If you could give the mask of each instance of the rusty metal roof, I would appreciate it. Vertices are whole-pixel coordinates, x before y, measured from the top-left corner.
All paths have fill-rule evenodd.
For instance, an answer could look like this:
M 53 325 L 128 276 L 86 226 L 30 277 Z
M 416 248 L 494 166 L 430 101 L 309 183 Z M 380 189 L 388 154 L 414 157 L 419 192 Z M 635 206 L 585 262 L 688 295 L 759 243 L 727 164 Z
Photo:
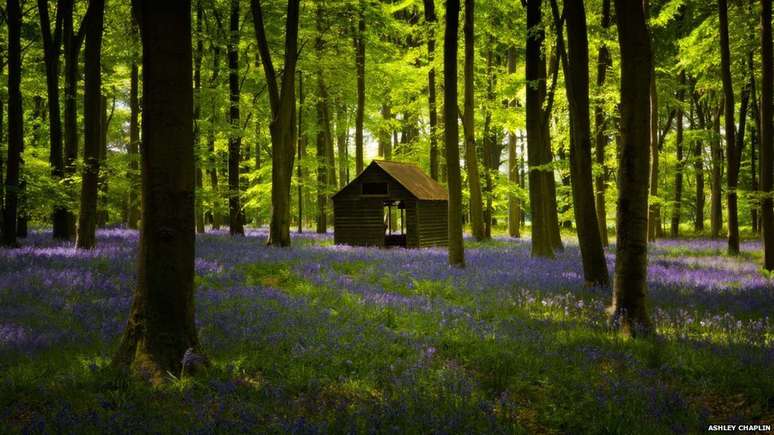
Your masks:
M 445 188 L 427 175 L 415 164 L 380 160 L 375 160 L 368 166 L 376 165 L 393 178 L 419 200 L 448 200 L 448 195 Z

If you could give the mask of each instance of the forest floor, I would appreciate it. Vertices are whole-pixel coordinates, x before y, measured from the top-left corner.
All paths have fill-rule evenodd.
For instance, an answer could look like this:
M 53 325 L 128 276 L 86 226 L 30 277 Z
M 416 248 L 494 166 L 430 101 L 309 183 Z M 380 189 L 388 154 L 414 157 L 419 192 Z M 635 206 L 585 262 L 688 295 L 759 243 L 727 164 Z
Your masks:
M 760 275 L 760 243 L 744 241 L 740 258 L 725 257 L 725 241 L 665 240 L 651 246 L 649 274 L 651 313 L 659 335 L 648 339 L 625 339 L 609 331 L 605 312 L 611 290 L 583 287 L 578 248 L 571 243 L 555 260 L 534 259 L 529 256 L 529 242 L 500 238 L 484 243 L 466 242 L 467 269 L 449 269 L 445 249 L 387 250 L 333 246 L 331 236 L 295 235 L 292 250 L 265 247 L 266 232 L 252 229 L 244 239 L 213 232 L 197 238 L 197 320 L 201 341 L 214 365 L 200 377 L 177 379 L 156 388 L 111 371 L 107 366 L 128 315 L 135 273 L 136 231 L 104 230 L 98 234 L 98 248 L 87 253 L 50 241 L 50 233 L 34 233 L 19 250 L 0 250 L 0 432 L 98 433 L 327 432 L 450 433 L 692 433 L 707 430 L 707 424 L 774 423 L 774 280 Z M 611 273 L 615 258 L 607 253 Z

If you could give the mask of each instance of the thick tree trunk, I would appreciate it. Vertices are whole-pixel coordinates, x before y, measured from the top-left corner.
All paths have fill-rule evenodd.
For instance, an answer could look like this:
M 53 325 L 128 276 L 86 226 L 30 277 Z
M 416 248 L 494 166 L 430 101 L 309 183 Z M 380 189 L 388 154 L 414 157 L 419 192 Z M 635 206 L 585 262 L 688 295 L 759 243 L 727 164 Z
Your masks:
M 464 111 L 462 116 L 465 144 L 465 159 L 470 197 L 469 202 L 471 231 L 474 238 L 481 240 L 485 238 L 483 218 L 482 199 L 481 187 L 475 138 L 474 119 L 474 8 L 474 0 L 464 0 L 465 8 L 463 31 L 465 44 L 464 51 L 465 55 L 464 64 Z
M 526 88 L 526 122 L 529 169 L 529 190 L 531 213 L 532 255 L 542 257 L 555 257 L 552 247 L 548 208 L 545 204 L 550 202 L 547 197 L 550 193 L 549 186 L 549 178 L 546 173 L 553 175 L 553 171 L 545 169 L 544 166 L 550 164 L 550 156 L 547 155 L 544 123 L 543 104 L 545 99 L 546 87 L 545 62 L 541 57 L 542 48 L 545 35 L 542 23 L 541 12 L 541 6 L 542 0 L 530 0 L 527 5 L 527 29 L 525 73 L 527 82 L 535 84 Z
M 260 0 L 250 0 L 254 27 L 260 55 L 264 68 L 272 115 L 270 130 L 272 141 L 272 214 L 268 244 L 283 247 L 290 247 L 290 193 L 297 134 L 296 125 L 295 77 L 298 43 L 299 0 L 289 0 L 287 6 L 284 62 L 280 88 L 272 61 L 264 26 Z
M 595 104 L 594 112 L 595 122 L 595 159 L 600 171 L 595 178 L 595 204 L 599 231 L 603 246 L 607 247 L 609 243 L 607 224 L 607 215 L 605 195 L 608 170 L 605 163 L 605 151 L 608 141 L 608 137 L 605 131 L 607 121 L 604 112 L 603 102 L 601 97 L 606 78 L 607 69 L 612 66 L 612 59 L 607 47 L 604 43 L 599 46 L 597 61 L 597 74 L 596 85 L 599 96 Z M 610 0 L 603 0 L 602 27 L 606 29 L 611 25 L 610 6 Z
M 436 37 L 435 34 L 437 21 L 434 0 L 424 0 L 424 9 L 425 19 L 428 29 L 427 43 L 428 53 L 428 60 L 430 67 L 428 74 L 428 94 L 429 112 L 430 142 L 429 156 L 430 160 L 430 177 L 438 182 L 439 176 L 439 160 L 437 140 L 438 121 L 437 116 L 436 85 L 436 71 L 434 66 L 435 58 Z
M 676 156 L 677 162 L 675 170 L 675 187 L 674 206 L 672 212 L 670 236 L 674 238 L 679 237 L 679 229 L 681 216 L 681 207 L 682 199 L 684 162 L 683 157 L 683 110 L 681 105 L 677 110 L 676 127 Z M 677 95 L 678 101 L 682 104 L 684 99 L 685 74 L 684 70 L 680 72 L 679 83 L 679 87 Z
M 193 114 L 194 130 L 193 140 L 195 163 L 195 219 L 196 233 L 205 233 L 205 221 L 202 197 L 203 181 L 202 163 L 200 142 L 201 136 L 201 131 L 200 124 L 202 99 L 201 90 L 201 69 L 204 47 L 202 34 L 203 28 L 202 22 L 203 16 L 202 0 L 196 0 L 196 48 L 194 54 L 194 110 Z
M 611 311 L 614 326 L 626 334 L 637 335 L 649 333 L 652 328 L 646 309 L 647 277 L 648 184 L 649 149 L 650 145 L 649 110 L 652 54 L 644 10 L 624 0 L 615 0 L 616 18 L 621 56 L 621 156 L 618 171 L 618 182 L 616 260 L 614 288 Z
M 138 228 L 138 222 L 140 218 L 140 202 L 138 196 L 139 180 L 139 153 L 140 137 L 139 114 L 140 109 L 139 96 L 139 68 L 136 60 L 133 58 L 131 67 L 130 80 L 130 112 L 129 135 L 128 153 L 129 161 L 129 182 L 128 227 L 134 229 Z
M 137 285 L 127 327 L 113 361 L 115 366 L 131 368 L 154 383 L 162 383 L 169 373 L 180 374 L 186 349 L 198 349 L 194 304 L 194 180 L 192 60 L 190 0 L 170 0 L 163 2 L 135 0 L 134 5 L 140 26 L 143 49 L 143 74 L 142 216 Z
M 772 83 L 774 79 L 774 60 L 772 59 L 771 0 L 761 0 L 761 52 L 762 64 L 761 87 L 761 103 L 760 116 L 761 120 L 760 161 L 760 185 L 761 193 L 765 195 L 761 203 L 761 228 L 764 245 L 764 255 L 763 268 L 769 271 L 774 271 L 774 210 L 773 206 L 774 200 L 774 144 L 772 118 Z
M 585 281 L 591 285 L 607 285 L 609 281 L 607 266 L 599 230 L 595 205 L 592 170 L 590 117 L 589 110 L 589 90 L 588 45 L 585 10 L 581 0 L 566 0 L 565 5 L 568 39 L 568 59 L 565 70 L 566 86 L 569 104 L 571 132 L 570 151 L 570 170 L 572 178 L 572 190 L 577 232 L 582 259 Z
M 21 35 L 22 13 L 18 0 L 7 0 L 5 11 L 8 31 L 8 151 L 5 184 L 5 205 L 3 212 L 2 245 L 9 247 L 17 247 L 17 215 L 18 211 L 21 153 L 23 146 L 23 113 L 21 87 Z
M 738 175 L 735 170 L 736 150 L 734 112 L 734 94 L 730 70 L 730 54 L 728 36 L 727 0 L 718 0 L 720 42 L 721 54 L 721 71 L 725 108 L 724 118 L 725 124 L 727 179 L 728 235 L 728 254 L 733 255 L 739 254 L 739 234 L 736 190 Z
M 359 11 L 358 26 L 355 43 L 356 57 L 357 93 L 357 102 L 355 128 L 355 150 L 356 174 L 358 175 L 364 170 L 364 151 L 363 132 L 365 101 L 365 32 L 366 28 L 364 10 Z
M 516 149 L 517 143 L 517 137 L 515 131 L 509 131 L 508 136 L 508 180 L 511 185 L 510 187 L 520 186 L 519 175 L 519 166 Z M 515 194 L 508 194 L 508 228 L 509 236 L 516 238 L 520 238 L 521 214 L 521 202 Z M 515 74 L 516 68 L 516 47 L 510 47 L 508 51 L 508 74 Z M 510 105 L 512 108 L 516 106 L 515 98 Z
M 228 158 L 228 176 L 229 192 L 228 196 L 229 212 L 229 231 L 231 235 L 244 235 L 244 231 L 241 216 L 241 210 L 239 174 L 241 139 L 241 129 L 239 99 L 240 95 L 238 51 L 239 37 L 239 21 L 240 13 L 238 0 L 231 0 L 228 54 L 229 70 L 229 99 L 230 103 L 229 118 L 231 129 L 229 135 Z
M 82 182 L 80 202 L 80 209 L 77 233 L 76 247 L 80 249 L 90 249 L 94 247 L 96 242 L 95 233 L 97 221 L 97 210 L 98 182 L 100 167 L 101 121 L 103 108 L 101 102 L 101 77 L 100 66 L 104 8 L 104 0 L 91 0 L 87 11 L 84 56 L 84 166 L 82 174 Z
M 460 5 L 458 0 L 446 0 L 446 26 L 444 38 L 444 134 L 449 198 L 448 205 L 448 258 L 450 266 L 465 267 L 464 255 L 462 217 L 462 192 L 459 162 L 457 85 L 457 56 L 459 16 Z

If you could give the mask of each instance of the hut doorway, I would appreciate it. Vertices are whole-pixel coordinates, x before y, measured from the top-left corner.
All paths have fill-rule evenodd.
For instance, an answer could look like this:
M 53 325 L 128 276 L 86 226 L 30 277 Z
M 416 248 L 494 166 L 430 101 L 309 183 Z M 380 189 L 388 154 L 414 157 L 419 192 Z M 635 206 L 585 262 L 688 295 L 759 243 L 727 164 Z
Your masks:
M 384 212 L 384 223 L 385 233 L 384 246 L 389 247 L 396 246 L 403 247 L 407 246 L 405 215 L 405 205 L 404 201 L 386 200 L 383 202 Z

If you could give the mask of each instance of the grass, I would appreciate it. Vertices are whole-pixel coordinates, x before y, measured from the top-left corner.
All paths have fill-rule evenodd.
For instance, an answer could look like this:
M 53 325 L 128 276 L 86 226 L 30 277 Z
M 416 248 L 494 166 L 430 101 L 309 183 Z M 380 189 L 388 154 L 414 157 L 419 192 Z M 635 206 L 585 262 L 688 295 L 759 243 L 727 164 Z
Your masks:
M 199 377 L 179 379 L 172 373 L 168 384 L 153 388 L 108 369 L 110 353 L 115 347 L 115 334 L 95 339 L 63 339 L 32 349 L 0 345 L 0 432 L 55 433 L 214 433 L 272 432 L 281 433 L 643 433 L 702 433 L 709 424 L 773 422 L 772 327 L 766 323 L 763 339 L 751 340 L 743 330 L 699 324 L 698 314 L 720 315 L 719 308 L 706 304 L 691 312 L 697 322 L 659 322 L 659 337 L 628 340 L 608 331 L 601 310 L 609 295 L 605 289 L 522 289 L 512 285 L 475 287 L 467 276 L 453 273 L 435 280 L 399 265 L 424 260 L 428 266 L 444 260 L 442 251 L 427 250 L 409 254 L 402 251 L 344 250 L 332 249 L 329 239 L 304 238 L 290 253 L 279 255 L 253 236 L 235 241 L 220 235 L 209 235 L 199 239 L 199 256 L 223 267 L 198 273 L 197 312 L 201 337 L 214 366 Z M 43 325 L 30 317 L 39 313 L 78 338 L 89 336 L 75 310 L 54 310 L 34 297 L 12 302 L 17 293 L 0 285 L 0 302 L 16 306 L 8 321 L 23 325 L 31 334 Z M 128 264 L 115 264 L 109 255 L 75 259 L 60 266 L 93 271 L 98 283 L 131 269 L 131 252 L 117 256 Z M 503 239 L 486 243 L 467 243 L 471 255 L 509 255 L 525 247 Z M 100 297 L 76 287 L 63 292 L 70 304 L 95 304 Z M 85 319 L 86 323 L 123 323 L 126 313 L 116 308 L 115 318 Z M 655 307 L 678 317 L 679 308 L 656 296 Z M 0 258 L 0 276 L 11 268 L 9 258 Z M 659 259 L 669 262 L 675 253 L 666 251 Z M 40 292 L 57 292 L 56 284 Z

